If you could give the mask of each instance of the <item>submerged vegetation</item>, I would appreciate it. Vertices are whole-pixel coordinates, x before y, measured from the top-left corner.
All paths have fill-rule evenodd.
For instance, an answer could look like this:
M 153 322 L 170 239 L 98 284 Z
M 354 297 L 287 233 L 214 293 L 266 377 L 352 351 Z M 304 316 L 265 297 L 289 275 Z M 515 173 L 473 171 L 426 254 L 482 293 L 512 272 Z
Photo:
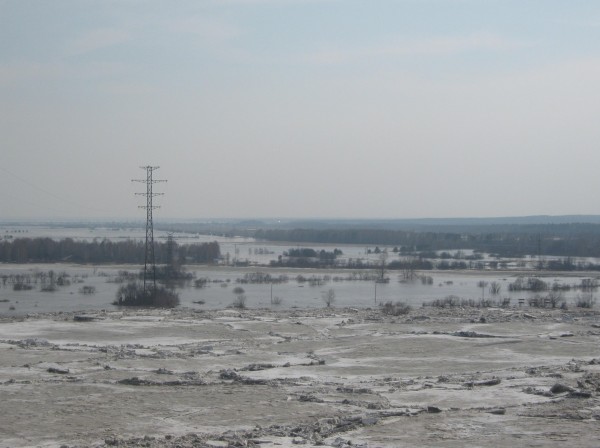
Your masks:
M 61 287 L 66 287 L 71 285 L 71 283 L 81 283 L 85 280 L 79 276 L 72 277 L 66 272 L 55 272 L 53 269 L 48 271 L 36 271 L 32 273 L 10 274 L 5 274 L 1 276 L 2 286 L 12 285 L 12 291 L 28 291 L 38 287 L 41 292 L 52 292 L 56 291 Z
M 556 277 L 517 277 L 509 281 L 506 277 L 497 281 L 490 279 L 477 281 L 481 276 L 472 276 L 468 284 L 458 279 L 448 281 L 446 273 L 431 274 L 415 273 L 412 277 L 404 272 L 396 273 L 389 283 L 410 284 L 409 289 L 399 291 L 396 287 L 386 286 L 378 300 L 379 273 L 376 269 L 351 271 L 330 271 L 321 275 L 304 271 L 294 276 L 292 271 L 277 275 L 263 271 L 248 272 L 242 271 L 238 277 L 224 278 L 220 269 L 214 269 L 215 277 L 209 277 L 207 271 L 201 270 L 205 276 L 195 279 L 196 272 L 184 273 L 196 280 L 188 282 L 171 282 L 164 278 L 157 278 L 158 285 L 155 291 L 150 285 L 145 293 L 142 284 L 143 273 L 136 271 L 115 270 L 111 273 L 94 270 L 93 285 L 87 284 L 89 274 L 80 275 L 61 271 L 32 271 L 24 273 L 0 276 L 4 290 L 18 291 L 12 295 L 31 298 L 32 294 L 17 292 L 32 290 L 50 295 L 79 294 L 83 296 L 90 296 L 98 293 L 98 281 L 116 284 L 117 292 L 112 303 L 118 306 L 157 307 L 173 307 L 179 304 L 178 287 L 189 288 L 187 295 L 194 291 L 196 295 L 190 302 L 197 304 L 216 303 L 240 309 L 256 306 L 258 300 L 259 306 L 279 306 L 283 304 L 282 293 L 293 308 L 299 304 L 291 292 L 296 288 L 304 288 L 303 295 L 319 301 L 319 293 L 325 307 L 338 306 L 338 298 L 334 288 L 339 287 L 344 299 L 339 306 L 357 306 L 357 296 L 350 285 L 341 285 L 347 282 L 371 283 L 374 287 L 369 292 L 374 293 L 382 313 L 396 316 L 408 312 L 408 303 L 437 308 L 458 308 L 521 307 L 555 309 L 568 307 L 593 309 L 596 305 L 595 293 L 600 286 L 598 278 Z M 428 289 L 432 295 L 417 302 L 409 294 L 418 285 L 421 297 Z M 368 285 L 360 286 L 364 306 L 372 302 L 373 296 L 363 292 L 369 290 Z M 213 290 L 205 294 L 204 289 L 224 289 L 224 293 Z M 400 297 L 404 301 L 390 301 L 388 297 Z M 304 302 L 309 306 L 314 306 L 314 302 Z M 352 299 L 350 305 L 347 300 L 348 294 Z M 223 302 L 223 294 L 229 295 Z M 220 297 L 215 302 L 215 295 Z
M 117 292 L 113 305 L 122 306 L 156 307 L 165 308 L 172 308 L 178 306 L 180 302 L 178 294 L 172 290 L 162 286 L 158 286 L 155 288 L 151 287 L 144 290 L 143 285 L 137 282 L 132 282 L 125 285 L 120 286 Z
M 396 316 L 408 314 L 411 311 L 411 307 L 407 304 L 403 302 L 399 301 L 393 302 L 389 301 L 381 305 L 381 311 L 385 314 Z
M 222 256 L 218 242 L 178 245 L 172 241 L 156 243 L 156 268 L 151 271 L 152 287 L 145 290 L 141 285 L 143 274 L 136 269 L 119 270 L 117 274 L 98 274 L 119 285 L 116 295 L 111 291 L 109 301 L 114 297 L 114 304 L 124 306 L 174 307 L 180 303 L 176 288 L 195 287 L 199 304 L 214 294 L 203 289 L 217 286 L 227 289 L 229 296 L 223 304 L 242 309 L 259 300 L 261 304 L 276 306 L 282 303 L 281 293 L 292 304 L 296 299 L 290 295 L 290 287 L 312 289 L 310 299 L 319 301 L 319 294 L 326 307 L 341 306 L 333 288 L 339 282 L 357 281 L 374 283 L 370 292 L 362 293 L 365 300 L 377 300 L 378 284 L 393 282 L 432 289 L 425 305 L 444 308 L 461 307 L 509 307 L 513 296 L 513 306 L 559 308 L 568 305 L 583 308 L 595 307 L 593 294 L 599 286 L 598 278 L 579 278 L 574 282 L 565 280 L 568 276 L 542 274 L 541 270 L 573 271 L 583 269 L 600 270 L 599 260 L 570 257 L 556 258 L 540 256 L 550 245 L 545 235 L 536 235 L 538 254 L 504 259 L 498 252 L 480 252 L 482 234 L 475 237 L 467 233 L 456 239 L 451 232 L 408 232 L 395 230 L 395 235 L 405 235 L 407 244 L 384 244 L 338 248 L 333 245 L 306 247 L 300 244 L 256 249 L 252 246 L 265 242 L 250 242 L 246 252 L 262 255 L 252 260 L 239 258 L 239 249 L 235 248 L 235 257 Z M 144 256 L 144 243 L 135 240 L 113 241 L 107 239 L 88 241 L 4 237 L 0 242 L 0 261 L 15 263 L 131 263 L 139 265 Z M 34 266 L 27 273 L 2 276 L 3 286 L 14 291 L 34 290 L 58 295 L 71 294 L 92 295 L 96 293 L 96 286 L 82 285 L 84 279 L 57 271 L 40 272 Z M 523 276 L 497 280 L 482 276 L 472 293 L 458 288 L 437 292 L 432 288 L 449 286 L 453 282 L 443 278 L 454 274 L 429 272 L 433 270 L 443 271 L 454 270 L 506 270 Z M 234 270 L 231 278 L 221 275 L 211 279 L 201 270 L 184 266 L 195 263 L 218 264 L 224 266 L 255 266 L 254 268 Z M 382 312 L 393 315 L 403 314 L 407 309 L 402 302 L 386 301 L 388 297 L 399 297 L 412 303 L 415 297 L 393 296 L 389 288 L 379 295 Z M 389 234 L 389 230 L 381 229 L 371 232 L 354 229 L 356 238 Z M 517 233 L 508 232 L 505 242 L 509 246 L 517 241 L 512 239 Z M 528 236 L 520 243 L 529 250 L 531 240 Z M 323 268 L 322 271 L 294 270 L 290 268 Z M 340 285 L 340 293 L 346 302 L 347 291 Z M 320 235 L 313 232 L 300 232 L 299 235 Z M 15 293 L 29 299 L 31 293 Z M 487 241 L 495 241 L 497 236 L 488 236 Z M 595 277 L 591 272 L 583 275 Z M 370 291 L 364 285 L 362 291 Z
M 423 307 L 446 308 L 464 308 L 468 307 L 477 308 L 482 308 L 499 307 L 506 308 L 510 306 L 511 298 L 506 298 L 501 300 L 483 299 L 478 300 L 461 298 L 455 295 L 450 295 L 441 299 L 437 299 L 423 303 Z

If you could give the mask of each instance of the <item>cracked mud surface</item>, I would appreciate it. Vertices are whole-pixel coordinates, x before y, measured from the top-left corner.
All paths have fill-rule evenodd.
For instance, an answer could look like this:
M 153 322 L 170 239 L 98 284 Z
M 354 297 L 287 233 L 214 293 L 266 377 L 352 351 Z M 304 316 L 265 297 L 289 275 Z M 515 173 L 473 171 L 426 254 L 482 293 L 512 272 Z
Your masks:
M 61 313 L 0 320 L 0 447 L 45 446 L 251 447 L 328 446 L 341 447 L 462 446 L 600 446 L 600 313 L 579 311 L 472 309 L 452 310 L 418 309 L 403 317 L 385 316 L 376 309 L 202 311 L 182 310 L 91 312 L 85 316 Z

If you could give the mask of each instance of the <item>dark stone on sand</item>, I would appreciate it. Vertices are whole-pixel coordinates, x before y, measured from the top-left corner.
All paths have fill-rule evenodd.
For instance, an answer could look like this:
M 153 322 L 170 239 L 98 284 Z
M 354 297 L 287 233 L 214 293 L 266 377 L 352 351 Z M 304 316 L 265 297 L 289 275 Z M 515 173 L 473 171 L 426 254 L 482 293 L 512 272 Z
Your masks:
M 95 320 L 96 318 L 95 316 L 83 315 L 75 315 L 73 318 L 74 321 L 83 322 L 89 322 Z
M 493 386 L 497 385 L 501 383 L 501 379 L 497 378 L 493 378 L 489 380 L 475 381 L 467 382 L 463 384 L 466 387 L 470 387 L 470 388 L 478 386 Z
M 474 338 L 494 338 L 498 336 L 479 333 L 472 331 L 457 331 L 453 333 L 451 333 L 451 335 L 459 337 Z
M 234 371 L 230 369 L 225 369 L 227 370 L 222 370 L 219 375 L 219 378 L 225 380 L 235 380 L 239 379 L 239 375 Z
M 570 387 L 566 385 L 560 383 L 556 383 L 550 388 L 550 392 L 553 394 L 558 394 L 566 392 L 573 392 L 573 388 Z
M 583 391 L 573 391 L 569 393 L 569 397 L 576 398 L 580 398 L 584 399 L 591 398 L 592 396 L 591 392 Z

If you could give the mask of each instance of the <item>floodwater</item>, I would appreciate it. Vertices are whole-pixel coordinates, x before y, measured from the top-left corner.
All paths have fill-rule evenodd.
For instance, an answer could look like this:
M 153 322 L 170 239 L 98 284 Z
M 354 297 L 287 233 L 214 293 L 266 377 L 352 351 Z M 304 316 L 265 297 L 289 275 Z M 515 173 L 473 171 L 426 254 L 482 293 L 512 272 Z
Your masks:
M 334 307 L 373 307 L 388 301 L 403 301 L 417 308 L 426 302 L 453 295 L 463 299 L 477 300 L 490 297 L 489 287 L 481 289 L 479 282 L 496 282 L 501 285 L 500 292 L 493 300 L 511 299 L 512 307 L 535 294 L 528 292 L 510 292 L 508 285 L 516 280 L 519 273 L 515 271 L 422 271 L 421 275 L 432 278 L 426 285 L 418 278 L 405 282 L 400 271 L 388 271 L 389 283 L 376 283 L 371 280 L 349 280 L 353 273 L 370 272 L 339 269 L 294 269 L 288 268 L 217 266 L 188 266 L 187 270 L 197 279 L 205 277 L 208 281 L 204 288 L 195 288 L 192 281 L 178 289 L 182 306 L 200 309 L 221 309 L 232 305 L 237 295 L 233 290 L 236 286 L 243 287 L 247 308 L 324 308 L 323 295 L 333 288 L 335 296 Z M 0 315 L 21 315 L 29 313 L 71 311 L 116 308 L 111 304 L 120 285 L 116 281 L 119 271 L 139 272 L 140 266 L 51 264 L 0 264 L 0 276 L 26 274 L 34 277 L 36 273 L 52 271 L 56 273 L 66 272 L 71 283 L 53 292 L 41 292 L 41 284 L 32 284 L 32 290 L 14 292 L 10 281 L 0 285 Z M 244 238 L 233 238 L 188 234 L 174 234 L 175 239 L 181 244 L 218 240 L 223 256 L 229 255 L 230 263 L 267 264 L 291 247 L 306 247 L 331 251 L 335 247 L 342 249 L 344 258 L 362 259 L 367 262 L 376 262 L 378 255 L 368 252 L 375 247 L 340 245 L 273 243 Z M 104 239 L 144 239 L 144 229 L 100 228 L 60 228 L 36 226 L 16 228 L 12 226 L 0 226 L 0 235 L 18 237 L 50 237 L 59 239 L 69 237 L 82 240 Z M 256 272 L 267 273 L 274 277 L 287 276 L 288 282 L 272 284 L 239 284 L 246 274 Z M 583 278 L 596 278 L 600 276 L 582 273 L 557 276 L 547 276 L 542 278 L 547 284 L 578 285 Z M 573 289 L 562 294 L 569 304 L 582 294 L 580 290 Z M 298 275 L 307 278 L 315 277 L 321 280 L 313 287 L 309 281 L 297 282 Z M 80 291 L 83 286 L 95 287 L 95 294 L 84 295 Z M 388 250 L 388 262 L 399 257 L 390 248 L 380 247 Z M 155 239 L 166 238 L 166 232 L 155 232 Z M 273 299 L 281 302 L 277 305 L 271 303 Z
M 396 271 L 388 271 L 389 283 L 376 283 L 370 280 L 349 280 L 353 270 L 277 269 L 270 268 L 198 267 L 194 266 L 186 269 L 196 277 L 209 279 L 206 287 L 196 289 L 193 280 L 178 289 L 182 306 L 200 309 L 221 309 L 232 305 L 237 295 L 233 289 L 237 287 L 243 287 L 247 308 L 320 308 L 325 306 L 323 295 L 332 288 L 335 294 L 334 307 L 373 307 L 387 301 L 402 301 L 419 308 L 423 303 L 451 295 L 474 300 L 491 297 L 488 286 L 483 290 L 477 285 L 481 281 L 489 283 L 496 281 L 502 286 L 500 292 L 493 300 L 511 298 L 511 305 L 518 305 L 519 299 L 526 299 L 534 294 L 529 292 L 509 292 L 508 285 L 516 280 L 516 274 L 500 272 L 491 273 L 467 272 L 423 272 L 434 280 L 429 284 L 425 284 L 418 278 L 412 281 L 404 281 L 401 274 Z M 60 264 L 37 265 L 0 265 L 0 275 L 33 274 L 52 270 L 56 273 L 67 272 L 71 285 L 58 287 L 55 292 L 41 292 L 41 284 L 32 284 L 33 289 L 26 291 L 14 291 L 10 282 L 0 287 L 0 315 L 20 315 L 28 313 L 89 310 L 98 309 L 116 309 L 111 303 L 120 284 L 116 282 L 119 270 L 128 270 L 131 274 L 139 271 L 134 266 L 87 266 Z M 288 282 L 271 284 L 240 284 L 246 274 L 256 272 L 267 273 L 273 276 L 287 276 Z M 555 282 L 565 285 L 575 285 L 580 283 L 582 278 L 588 277 L 568 276 L 542 278 L 550 285 Z M 564 292 L 566 302 L 571 302 L 581 293 L 578 289 Z M 298 275 L 307 278 L 315 277 L 321 280 L 315 287 L 308 281 L 297 281 Z M 95 294 L 84 295 L 80 291 L 83 286 L 95 287 Z M 281 299 L 278 306 L 271 303 L 272 297 Z

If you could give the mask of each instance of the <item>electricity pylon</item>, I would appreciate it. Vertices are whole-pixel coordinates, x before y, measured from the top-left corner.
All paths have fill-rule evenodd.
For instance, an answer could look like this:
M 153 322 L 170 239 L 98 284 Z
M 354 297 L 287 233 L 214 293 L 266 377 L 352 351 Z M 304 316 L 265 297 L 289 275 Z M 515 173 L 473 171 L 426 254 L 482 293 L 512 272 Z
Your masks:
M 146 193 L 134 193 L 138 195 L 146 196 L 147 200 L 145 206 L 139 206 L 139 207 L 147 210 L 146 225 L 145 250 L 144 269 L 144 281 L 143 286 L 145 295 L 147 291 L 147 283 L 149 275 L 148 270 L 150 266 L 152 272 L 153 292 L 156 288 L 156 270 L 154 244 L 153 233 L 153 210 L 161 207 L 159 206 L 155 206 L 154 207 L 152 197 L 162 195 L 165 193 L 153 193 L 153 183 L 166 182 L 166 180 L 154 180 L 152 175 L 154 170 L 158 169 L 158 166 L 143 166 L 141 168 L 146 170 L 146 179 L 132 179 L 133 182 L 139 182 L 146 183 Z

